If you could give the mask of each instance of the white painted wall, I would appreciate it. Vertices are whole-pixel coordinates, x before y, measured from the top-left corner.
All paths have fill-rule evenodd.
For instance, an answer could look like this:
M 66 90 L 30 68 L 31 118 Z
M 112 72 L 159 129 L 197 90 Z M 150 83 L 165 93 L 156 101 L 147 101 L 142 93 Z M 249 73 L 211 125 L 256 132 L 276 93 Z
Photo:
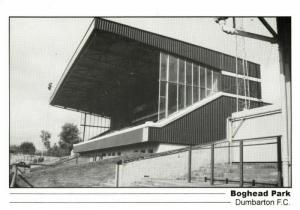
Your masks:
M 164 152 L 172 150 L 180 149 L 186 147 L 185 145 L 181 145 L 167 144 L 159 144 L 159 146 L 157 148 L 156 153 Z
M 235 136 L 232 138 L 236 140 L 255 138 L 261 138 L 265 137 L 270 136 L 282 135 L 281 116 L 281 109 L 276 106 L 268 106 L 262 107 L 231 114 L 233 119 L 231 126 L 231 131 L 229 127 L 227 133 Z M 235 135 L 236 128 L 238 130 Z M 242 122 L 243 118 L 245 120 Z M 238 126 L 241 125 L 239 129 Z

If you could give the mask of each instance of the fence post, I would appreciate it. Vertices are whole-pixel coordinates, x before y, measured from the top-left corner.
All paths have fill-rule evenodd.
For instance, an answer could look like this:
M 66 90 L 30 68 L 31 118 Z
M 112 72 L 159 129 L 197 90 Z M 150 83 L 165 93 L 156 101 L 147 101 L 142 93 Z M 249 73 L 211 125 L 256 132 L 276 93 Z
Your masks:
M 282 162 L 281 147 L 281 136 L 278 136 L 277 139 L 277 161 L 278 177 L 278 187 L 282 187 Z
M 122 164 L 122 160 L 121 160 L 117 162 L 116 165 L 115 179 L 115 183 L 117 188 L 119 187 L 119 181 L 120 175 L 119 177 L 120 165 Z
M 228 143 L 228 164 L 231 164 L 231 145 L 229 140 Z
M 192 158 L 192 146 L 189 146 L 188 155 L 188 183 L 191 183 L 191 172 Z
M 13 173 L 13 177 L 11 183 L 10 182 L 10 187 L 15 187 L 16 185 L 17 179 L 18 169 L 16 164 L 14 164 L 12 169 Z
M 243 140 L 240 140 L 240 187 L 243 187 L 243 177 L 244 179 L 243 170 Z
M 212 143 L 211 146 L 211 171 L 210 184 L 213 185 L 214 183 L 214 143 Z

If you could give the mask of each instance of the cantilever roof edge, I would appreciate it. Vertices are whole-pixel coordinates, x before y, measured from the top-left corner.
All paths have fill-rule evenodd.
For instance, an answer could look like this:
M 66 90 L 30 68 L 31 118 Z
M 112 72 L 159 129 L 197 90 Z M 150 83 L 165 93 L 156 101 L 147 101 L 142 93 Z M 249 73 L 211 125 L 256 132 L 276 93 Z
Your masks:
M 83 48 L 87 42 L 95 28 L 95 19 L 93 19 L 90 24 L 88 28 L 80 42 L 71 58 L 68 63 L 64 71 L 55 88 L 53 93 L 50 98 L 50 104 L 52 104 L 52 102 L 55 96 L 69 73 L 69 72 L 73 65 L 76 60 L 81 52 Z
M 219 69 L 235 73 L 236 63 L 236 58 L 232 56 L 219 52 L 196 45 L 161 35 L 155 33 L 132 27 L 127 25 L 96 17 L 91 23 L 88 29 L 78 46 L 75 52 L 71 58 L 56 87 L 50 99 L 50 104 L 52 104 L 54 98 L 57 93 L 63 84 L 66 78 L 70 72 L 74 63 L 83 49 L 89 39 L 94 30 L 109 32 L 144 44 L 154 48 L 180 56 L 184 57 L 191 60 Z M 260 65 L 253 62 L 247 61 L 250 70 L 254 68 L 254 73 L 249 72 L 249 76 L 260 78 Z

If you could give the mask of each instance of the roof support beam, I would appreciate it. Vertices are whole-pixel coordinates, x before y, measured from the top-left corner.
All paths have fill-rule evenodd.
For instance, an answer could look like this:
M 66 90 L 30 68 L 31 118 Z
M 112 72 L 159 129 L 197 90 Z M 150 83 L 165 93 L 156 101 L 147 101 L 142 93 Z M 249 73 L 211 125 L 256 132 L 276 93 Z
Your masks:
M 278 43 L 278 36 L 277 34 L 264 18 L 260 17 L 259 19 L 266 28 L 272 35 L 274 37 L 270 37 L 262 35 L 249 32 L 242 30 L 240 30 L 236 29 L 236 22 L 235 17 L 232 17 L 233 23 L 233 27 L 230 27 L 226 26 L 224 21 L 229 18 L 227 17 L 219 17 L 221 18 L 217 18 L 217 19 L 215 22 L 221 25 L 223 32 L 233 35 L 238 35 L 244 37 L 265 41 L 272 43 Z
M 241 36 L 255 39 L 263 41 L 266 41 L 272 43 L 278 43 L 278 42 L 277 38 L 273 37 L 269 37 L 253 33 L 240 30 L 235 30 L 235 32 L 233 34 Z
M 266 18 L 260 17 L 258 17 L 258 18 L 266 28 L 272 35 L 274 38 L 278 38 L 278 35 L 274 30 L 265 19 Z

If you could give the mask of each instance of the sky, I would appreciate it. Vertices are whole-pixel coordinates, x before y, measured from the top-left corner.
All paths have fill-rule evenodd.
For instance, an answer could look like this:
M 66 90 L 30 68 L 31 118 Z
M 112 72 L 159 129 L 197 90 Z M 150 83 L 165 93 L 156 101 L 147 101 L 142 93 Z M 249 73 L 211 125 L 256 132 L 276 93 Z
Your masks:
M 38 149 L 44 149 L 39 136 L 42 129 L 50 131 L 52 135 L 52 144 L 58 141 L 58 135 L 64 123 L 69 122 L 79 125 L 80 121 L 80 114 L 72 111 L 50 106 L 49 101 L 51 95 L 67 64 L 85 33 L 92 19 L 90 18 L 10 18 L 10 144 L 19 144 L 24 141 L 32 141 Z M 215 23 L 213 18 L 108 18 L 108 19 L 167 36 L 229 54 L 235 56 L 236 52 L 236 41 L 234 36 L 228 35 L 221 31 L 220 27 Z M 238 38 L 238 55 L 245 57 L 245 59 L 261 64 L 262 86 L 262 96 L 264 101 L 277 104 L 280 104 L 278 49 L 277 45 L 246 38 Z M 238 19 L 238 26 L 243 28 L 248 31 L 258 33 L 264 35 L 270 35 L 260 22 L 255 18 Z M 268 21 L 275 29 L 275 19 L 269 18 Z M 47 88 L 49 82 L 53 82 L 53 87 L 50 92 Z

